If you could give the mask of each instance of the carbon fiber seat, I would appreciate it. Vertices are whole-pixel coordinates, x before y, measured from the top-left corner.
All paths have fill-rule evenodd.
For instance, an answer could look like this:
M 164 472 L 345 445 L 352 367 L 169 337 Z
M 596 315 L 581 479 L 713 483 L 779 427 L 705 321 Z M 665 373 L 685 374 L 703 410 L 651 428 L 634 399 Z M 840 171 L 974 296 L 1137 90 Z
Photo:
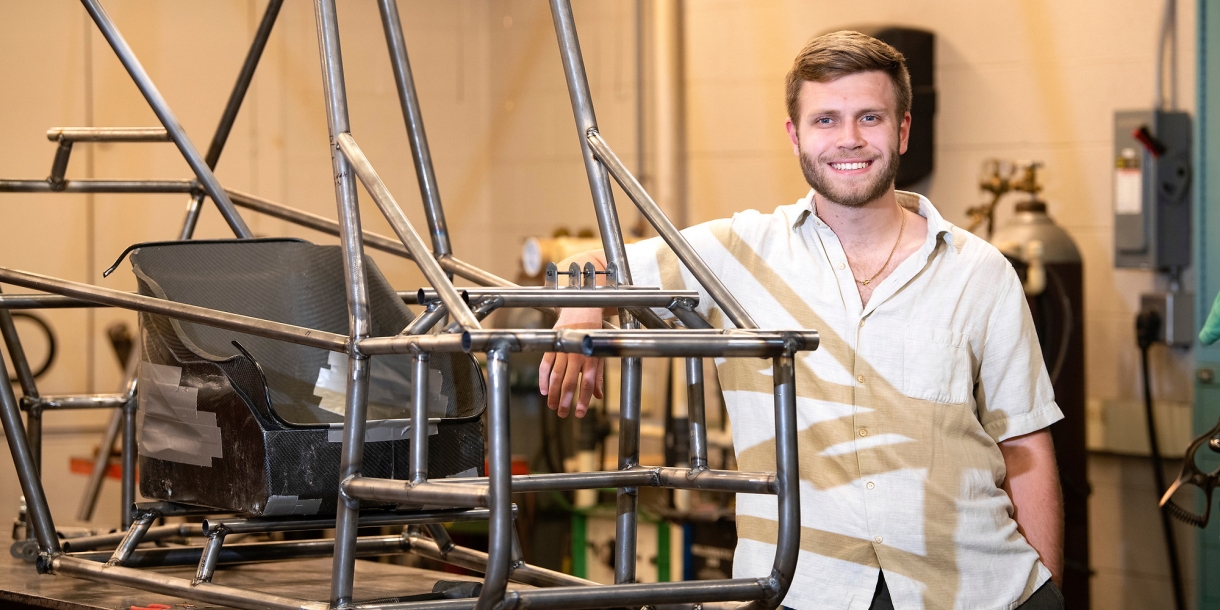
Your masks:
M 142 359 L 139 380 L 139 473 L 141 494 L 148 497 L 261 516 L 326 514 L 336 506 L 347 366 L 346 355 L 148 314 L 141 314 Z M 133 247 L 131 261 L 141 294 L 344 335 L 349 334 L 341 248 L 285 239 L 164 242 Z M 464 474 L 481 474 L 484 459 L 482 417 L 485 406 L 485 386 L 478 364 L 466 354 L 434 354 L 430 362 L 428 413 L 436 428 L 429 435 L 429 476 L 436 478 Z M 392 355 L 372 358 L 364 465 L 365 476 L 403 479 L 408 476 L 412 368 L 409 355 Z M 373 336 L 396 336 L 414 317 L 371 259 L 365 257 Z

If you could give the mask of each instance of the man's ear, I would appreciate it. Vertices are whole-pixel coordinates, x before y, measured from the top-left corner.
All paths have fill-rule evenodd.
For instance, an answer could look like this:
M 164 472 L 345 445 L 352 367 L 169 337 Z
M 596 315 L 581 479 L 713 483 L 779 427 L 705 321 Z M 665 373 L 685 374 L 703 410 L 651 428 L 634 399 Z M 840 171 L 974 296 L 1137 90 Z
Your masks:
M 899 154 L 905 154 L 908 148 L 909 140 L 909 133 L 912 120 L 911 112 L 905 112 L 900 124 L 899 133 Z
M 789 117 L 786 121 L 785 126 L 791 143 L 793 147 L 793 153 L 799 158 L 800 154 L 799 137 L 796 126 Z

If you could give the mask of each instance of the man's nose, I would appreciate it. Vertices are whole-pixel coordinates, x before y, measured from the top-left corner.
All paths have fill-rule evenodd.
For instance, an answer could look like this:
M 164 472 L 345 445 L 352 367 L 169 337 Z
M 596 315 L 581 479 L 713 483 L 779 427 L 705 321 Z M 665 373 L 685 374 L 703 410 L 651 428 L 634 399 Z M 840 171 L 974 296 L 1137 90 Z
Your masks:
M 863 147 L 865 143 L 862 132 L 859 127 L 855 122 L 847 122 L 842 128 L 839 135 L 838 148 L 856 149 Z

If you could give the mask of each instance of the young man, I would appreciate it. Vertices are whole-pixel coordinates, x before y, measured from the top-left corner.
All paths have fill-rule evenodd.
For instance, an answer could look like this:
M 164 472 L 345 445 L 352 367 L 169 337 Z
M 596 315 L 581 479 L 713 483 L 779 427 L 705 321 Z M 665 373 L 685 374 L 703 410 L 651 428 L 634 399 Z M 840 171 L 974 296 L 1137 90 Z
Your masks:
M 948 608 L 997 610 L 1063 608 L 1055 583 L 1061 574 L 1062 507 L 1049 426 L 1063 416 L 1056 405 L 1019 280 L 1003 256 L 986 242 L 945 221 L 925 197 L 894 190 L 894 177 L 909 134 L 911 91 L 903 56 L 887 44 L 855 32 L 837 32 L 814 39 L 798 56 L 787 79 L 788 135 L 811 191 L 804 199 L 766 214 L 751 210 L 684 230 L 684 235 L 762 328 L 811 328 L 820 331 L 821 347 L 797 359 L 797 379 L 802 537 L 798 568 L 783 605 L 794 608 Z M 741 470 L 774 469 L 771 381 L 766 361 L 730 358 L 718 364 Z M 736 577 L 766 575 L 771 567 L 778 524 L 774 497 L 740 494 L 737 500 L 738 544 L 733 564 Z M 592 395 L 601 395 L 600 361 L 569 354 L 547 354 L 540 369 L 540 389 L 560 415 L 583 414 Z M 662 241 L 653 239 L 628 247 L 628 258 L 636 284 L 699 290 L 700 286 Z M 566 309 L 556 326 L 600 327 L 601 310 Z M 715 326 L 732 326 L 702 289 L 700 310 Z M 601 252 L 579 256 L 605 268 Z

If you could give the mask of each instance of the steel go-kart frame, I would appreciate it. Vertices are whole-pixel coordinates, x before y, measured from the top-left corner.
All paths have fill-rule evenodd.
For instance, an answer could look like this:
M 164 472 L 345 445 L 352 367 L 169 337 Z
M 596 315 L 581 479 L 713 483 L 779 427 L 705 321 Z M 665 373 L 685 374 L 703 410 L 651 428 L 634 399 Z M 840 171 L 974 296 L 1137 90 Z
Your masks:
M 599 133 L 569 0 L 549 0 L 601 237 L 610 267 L 601 286 L 593 268 L 569 270 L 567 287 L 553 268 L 544 287 L 520 287 L 453 256 L 395 0 L 377 0 L 426 213 L 431 248 L 418 234 L 358 144 L 349 124 L 335 0 L 314 0 L 339 220 L 335 221 L 222 187 L 213 172 L 283 2 L 270 0 L 206 156 L 200 154 L 98 0 L 81 0 L 163 126 L 159 128 L 57 128 L 47 134 L 58 145 L 49 179 L 0 181 L 0 192 L 186 193 L 192 198 L 179 240 L 191 240 L 205 197 L 215 204 L 236 237 L 233 248 L 257 244 L 237 208 L 241 207 L 340 237 L 336 290 L 346 311 L 336 331 L 167 298 L 155 292 L 132 294 L 0 267 L 0 281 L 49 294 L 0 295 L 0 324 L 23 394 L 19 401 L 9 384 L 0 384 L 0 416 L 27 504 L 28 539 L 14 545 L 42 571 L 243 608 L 594 608 L 611 606 L 740 604 L 755 608 L 776 608 L 794 574 L 800 537 L 794 359 L 801 350 L 817 349 L 818 333 L 812 330 L 761 330 L 674 227 Z M 259 500 L 243 514 L 171 499 L 135 504 L 137 459 L 137 421 L 150 378 L 143 370 L 158 371 L 145 348 L 139 367 L 132 359 L 123 390 L 115 394 L 40 396 L 11 320 L 12 309 L 115 306 L 140 312 L 146 344 L 154 321 L 194 337 L 207 328 L 342 355 L 342 421 L 327 426 L 339 447 L 331 464 L 338 477 L 327 481 L 333 514 L 299 499 L 284 510 Z M 507 354 L 516 351 L 556 351 L 622 359 L 618 470 L 597 472 L 511 475 Z M 778 535 L 773 570 L 759 577 L 670 583 L 635 583 L 637 489 L 644 486 L 777 495 Z M 39 479 L 42 418 L 46 412 L 82 408 L 116 409 L 110 436 L 122 436 L 124 533 L 60 541 Z M 524 563 L 515 540 L 511 494 L 617 487 L 615 585 L 601 585 Z M 709 469 L 703 412 L 702 358 L 772 358 L 776 472 L 740 472 Z M 472 352 L 486 355 L 486 477 L 430 478 L 430 429 L 440 421 L 430 408 L 433 360 Z M 640 465 L 641 359 L 645 357 L 687 358 L 691 421 L 689 468 Z M 362 602 L 352 596 L 356 557 L 410 551 L 484 573 L 477 598 Z M 714 330 L 694 309 L 698 292 L 634 289 L 609 179 L 614 178 L 737 328 Z M 189 180 L 68 180 L 64 177 L 74 142 L 173 141 L 195 175 Z M 334 556 L 330 600 L 300 600 L 214 583 L 220 564 Z M 394 477 L 379 476 L 367 458 L 379 420 L 370 417 L 370 378 L 377 375 L 373 362 L 395 355 L 408 361 L 411 399 L 398 429 L 405 454 Z M 396 295 L 424 310 L 402 328 L 374 333 L 381 276 L 363 255 L 366 247 L 412 259 L 431 286 Z M 497 307 L 618 307 L 622 328 L 598 330 L 482 329 L 481 320 Z M 271 380 L 255 356 L 234 340 L 239 355 L 203 363 L 234 390 L 237 403 L 270 408 L 261 417 L 275 419 L 274 408 L 256 394 Z M 333 528 L 334 540 L 225 544 L 226 535 Z M 454 545 L 441 522 L 488 520 L 488 553 Z M 392 227 L 397 239 L 363 232 L 357 207 L 358 178 Z M 172 536 L 203 536 L 203 546 L 152 548 L 139 544 Z M 357 536 L 359 526 L 407 525 L 402 536 Z M 198 564 L 193 580 L 141 568 Z M 201 524 L 153 525 L 160 516 L 209 515 Z M 458 290 L 450 273 L 483 287 Z M 649 308 L 668 308 L 680 325 L 664 320 Z M 536 587 L 508 591 L 510 579 Z M 219 416 L 214 424 L 223 431 L 228 421 Z

